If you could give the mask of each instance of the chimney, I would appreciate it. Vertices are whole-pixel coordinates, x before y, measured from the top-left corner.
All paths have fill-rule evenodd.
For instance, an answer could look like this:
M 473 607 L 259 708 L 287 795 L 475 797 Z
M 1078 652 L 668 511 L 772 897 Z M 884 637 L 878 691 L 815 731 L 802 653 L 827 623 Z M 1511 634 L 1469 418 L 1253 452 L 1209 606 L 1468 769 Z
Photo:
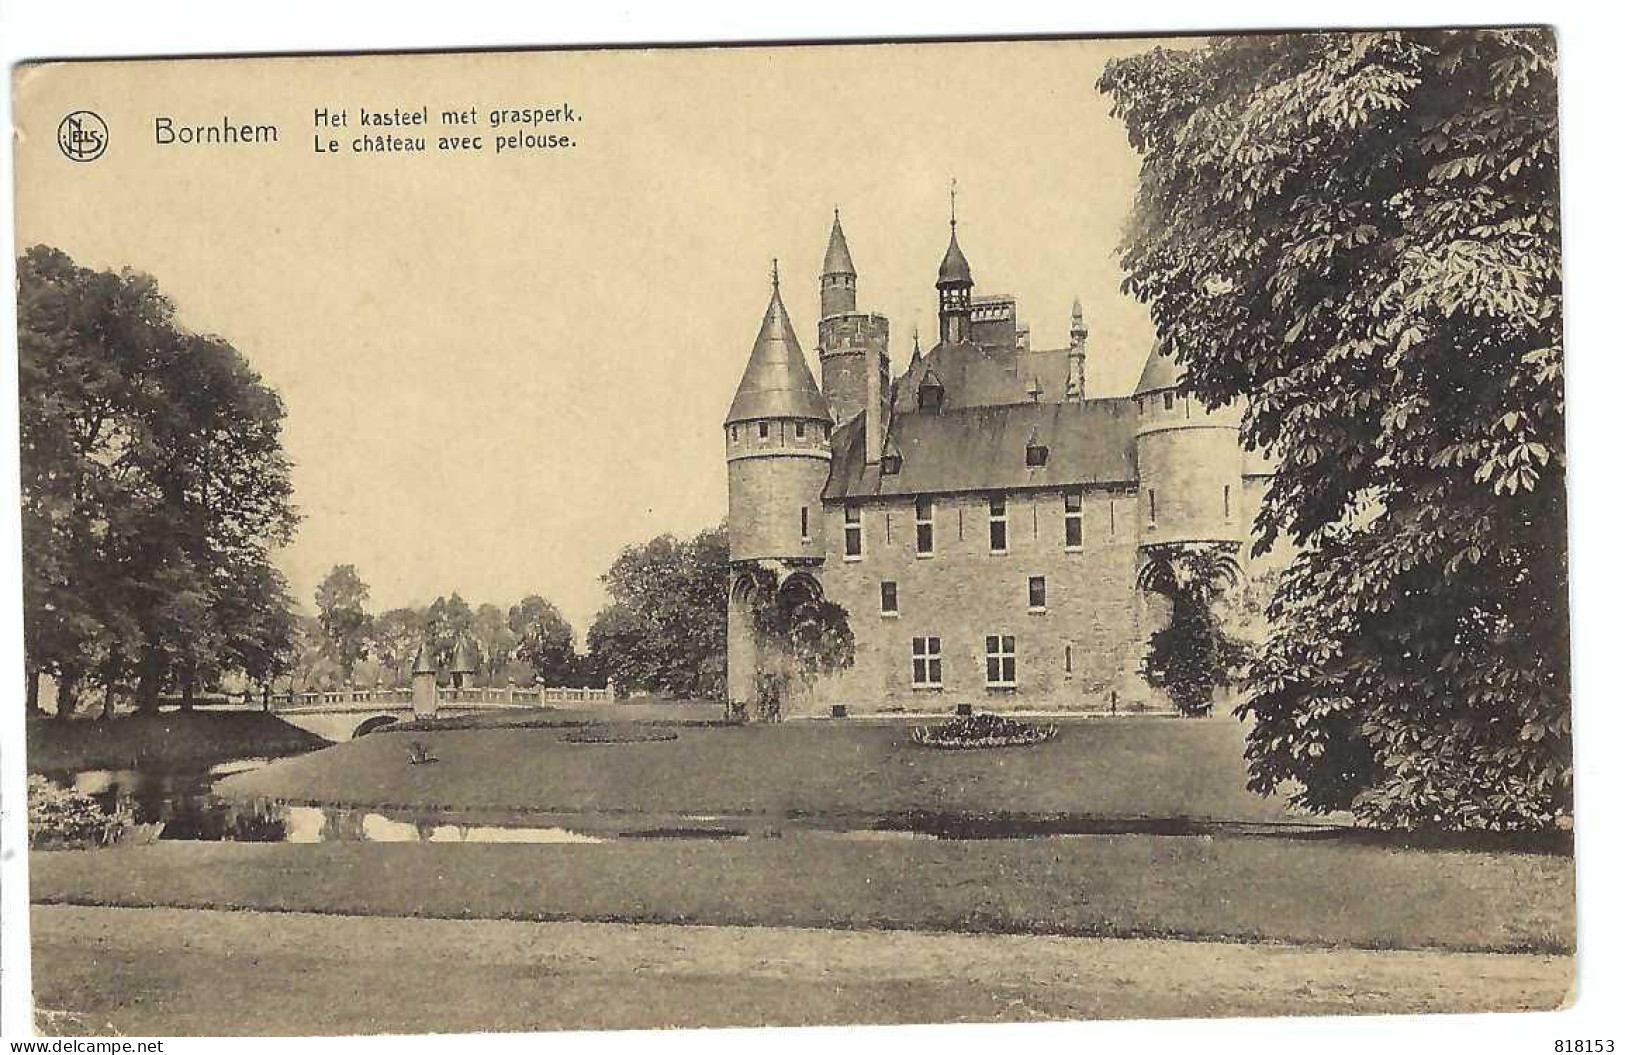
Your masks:
M 869 342 L 865 351 L 866 391 L 865 430 L 865 463 L 876 466 L 881 461 L 883 440 L 881 415 L 882 399 L 881 350 L 876 342 Z

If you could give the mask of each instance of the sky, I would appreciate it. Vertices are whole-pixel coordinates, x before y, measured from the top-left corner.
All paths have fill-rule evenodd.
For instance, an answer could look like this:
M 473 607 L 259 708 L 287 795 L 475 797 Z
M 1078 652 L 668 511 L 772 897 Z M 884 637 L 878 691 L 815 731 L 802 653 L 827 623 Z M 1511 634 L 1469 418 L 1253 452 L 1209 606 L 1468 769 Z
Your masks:
M 915 324 L 928 348 L 935 330 L 935 271 L 946 243 L 949 181 L 957 183 L 960 240 L 982 293 L 1013 293 L 1037 347 L 1064 347 L 1072 298 L 1081 298 L 1090 329 L 1088 386 L 1095 396 L 1128 393 L 1151 345 L 1146 309 L 1121 292 L 1115 250 L 1133 200 L 1139 161 L 1094 85 L 1107 59 L 1151 48 L 1151 40 L 1111 40 L 129 62 L 23 67 L 16 73 L 18 248 L 51 243 L 88 267 L 132 267 L 154 274 L 186 327 L 227 337 L 283 397 L 300 531 L 278 560 L 307 611 L 317 582 L 336 563 L 355 563 L 378 611 L 451 593 L 505 607 L 534 592 L 552 599 L 582 636 L 605 598 L 599 578 L 621 548 L 665 532 L 688 534 L 722 521 L 727 506 L 721 424 L 768 300 L 770 261 L 778 259 L 787 307 L 816 376 L 817 272 L 837 205 L 859 274 L 859 308 L 890 316 L 894 362 L 905 362 Z M 355 154 L 349 142 L 364 131 L 439 136 L 441 111 L 475 109 L 480 153 Z M 489 111 L 569 105 L 580 121 L 533 129 L 572 135 L 572 148 L 494 153 Z M 275 144 L 158 145 L 153 122 L 217 126 L 223 117 L 278 128 Z M 107 153 L 88 164 L 69 161 L 57 147 L 57 123 L 78 108 L 96 111 L 110 129 Z M 360 110 L 430 109 L 427 129 L 359 129 Z M 346 110 L 348 128 L 317 129 L 316 109 Z M 316 153 L 318 132 L 341 149 Z

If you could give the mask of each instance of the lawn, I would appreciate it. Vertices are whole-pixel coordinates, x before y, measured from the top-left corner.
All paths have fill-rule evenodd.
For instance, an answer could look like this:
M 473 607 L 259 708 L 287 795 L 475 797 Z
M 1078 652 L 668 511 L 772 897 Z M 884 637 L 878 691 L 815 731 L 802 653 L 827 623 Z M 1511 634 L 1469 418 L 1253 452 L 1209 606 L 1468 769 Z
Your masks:
M 48 719 L 30 719 L 27 724 L 27 764 L 31 772 L 91 769 L 122 769 L 146 766 L 209 766 L 221 762 L 250 757 L 274 757 L 309 751 L 325 746 L 328 742 L 269 714 L 245 711 L 184 713 L 168 711 L 155 714 L 128 714 L 108 720 L 80 718 L 65 722 Z
M 1021 936 L 495 921 L 431 920 L 35 905 L 32 911 L 34 1001 L 47 1035 L 122 1036 L 324 1035 L 822 1025 L 1173 1017 L 1511 1012 L 1555 1009 L 1572 989 L 1571 957 L 1314 949 L 1279 945 L 1230 945 Z
M 1027 747 L 968 751 L 935 750 L 912 744 L 904 722 L 830 722 L 678 727 L 675 741 L 628 744 L 563 743 L 560 728 L 500 728 L 377 734 L 230 778 L 219 786 L 224 794 L 314 803 L 473 811 L 820 816 L 926 813 L 1074 815 L 1120 818 L 1181 818 L 1259 822 L 1303 821 L 1279 797 L 1264 798 L 1246 791 L 1242 727 L 1228 720 L 1187 721 L 1147 718 L 1067 721 L 1054 741 Z M 426 745 L 438 764 L 407 765 L 407 747 L 414 739 Z
M 1341 841 L 1262 837 L 1172 837 L 1135 835 L 1019 840 L 860 842 L 806 836 L 697 844 L 677 840 L 586 845 L 172 843 L 94 851 L 35 852 L 30 859 L 33 900 L 46 903 L 253 909 L 378 916 L 603 921 L 1015 933 L 1275 942 L 1342 947 L 1565 952 L 1574 949 L 1574 859 L 1563 855 L 1406 850 Z

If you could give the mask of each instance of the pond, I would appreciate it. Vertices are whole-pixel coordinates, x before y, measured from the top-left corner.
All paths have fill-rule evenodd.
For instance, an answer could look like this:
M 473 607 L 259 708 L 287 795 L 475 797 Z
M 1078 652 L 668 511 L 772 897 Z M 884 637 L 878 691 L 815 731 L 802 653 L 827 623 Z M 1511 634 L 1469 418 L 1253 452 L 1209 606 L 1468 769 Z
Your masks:
M 162 824 L 157 837 L 166 840 L 310 843 L 314 842 L 591 844 L 617 840 L 716 840 L 814 838 L 856 840 L 1055 838 L 1126 834 L 1185 835 L 1291 835 L 1309 837 L 1331 833 L 1324 825 L 1247 824 L 1172 818 L 1110 818 L 1079 814 L 1058 816 L 937 814 L 920 812 L 825 815 L 793 814 L 778 817 L 683 814 L 550 814 L 503 812 L 471 813 L 322 805 L 225 798 L 213 792 L 217 780 L 268 764 L 270 759 L 252 758 L 205 767 L 154 766 L 119 770 L 97 769 L 45 774 L 95 798 L 104 808 L 125 800 L 141 824 Z

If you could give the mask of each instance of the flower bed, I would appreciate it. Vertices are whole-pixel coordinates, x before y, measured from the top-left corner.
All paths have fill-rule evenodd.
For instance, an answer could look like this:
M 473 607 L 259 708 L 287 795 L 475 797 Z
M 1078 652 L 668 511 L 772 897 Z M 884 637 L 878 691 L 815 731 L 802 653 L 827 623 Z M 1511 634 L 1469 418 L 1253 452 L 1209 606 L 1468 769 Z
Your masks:
M 933 726 L 918 726 L 913 729 L 911 737 L 914 743 L 928 747 L 952 749 L 988 748 L 1018 746 L 1039 743 L 1055 738 L 1057 725 L 1040 726 L 986 713 L 958 718 Z

